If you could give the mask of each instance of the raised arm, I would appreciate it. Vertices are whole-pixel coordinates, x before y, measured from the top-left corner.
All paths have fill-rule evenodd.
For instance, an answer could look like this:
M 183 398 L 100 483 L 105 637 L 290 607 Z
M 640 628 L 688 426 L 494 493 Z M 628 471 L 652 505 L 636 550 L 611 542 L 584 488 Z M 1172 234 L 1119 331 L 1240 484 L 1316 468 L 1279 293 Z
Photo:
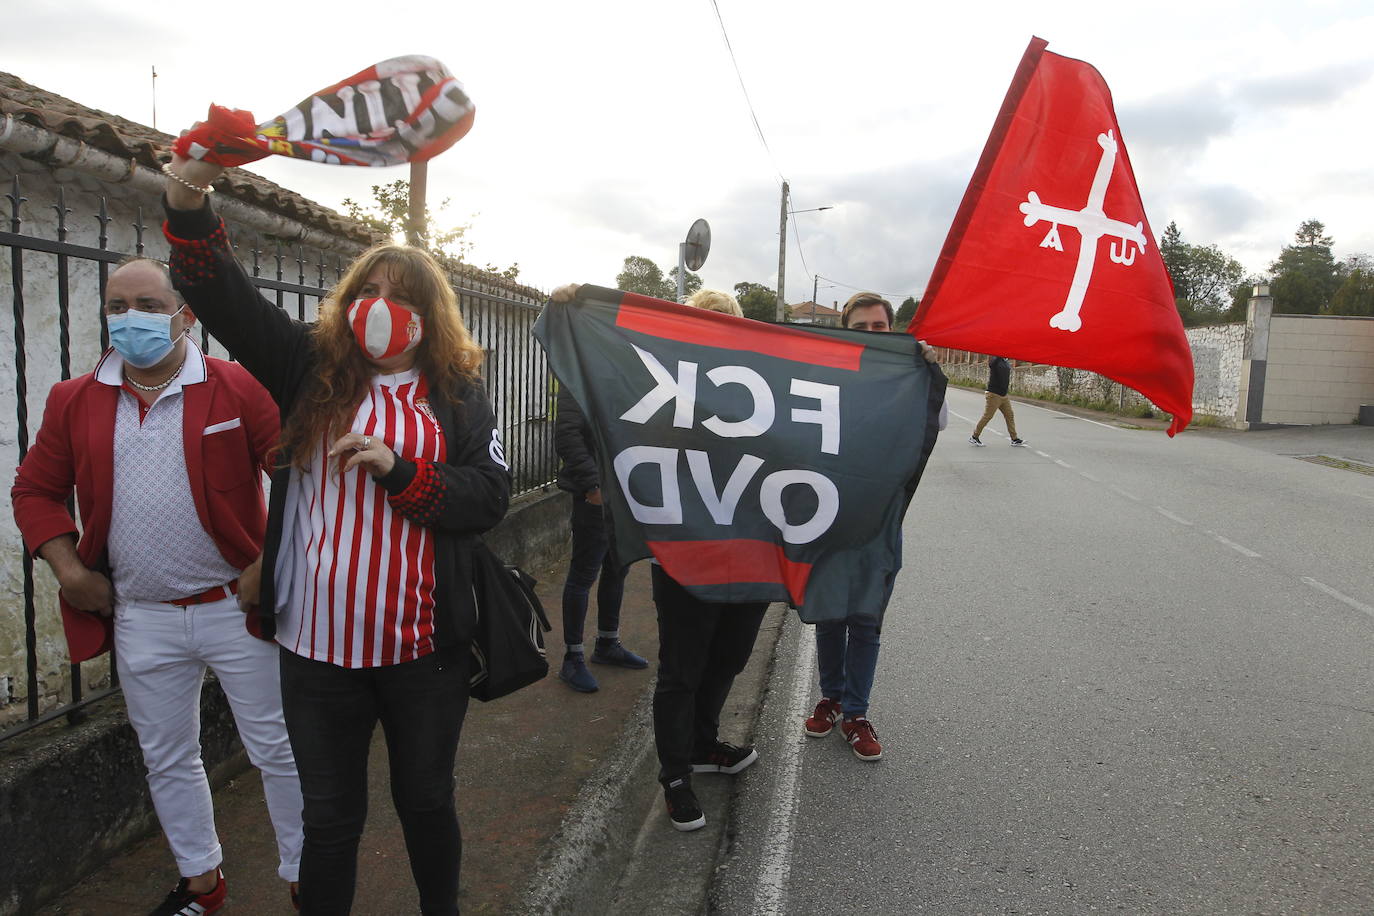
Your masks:
M 261 295 L 233 253 L 223 222 L 214 212 L 204 189 L 224 171 L 220 166 L 175 155 L 168 169 L 165 197 L 167 219 L 163 229 L 172 251 L 169 261 L 173 284 L 205 327 L 281 404 L 286 393 L 295 389 L 307 362 L 308 328 Z

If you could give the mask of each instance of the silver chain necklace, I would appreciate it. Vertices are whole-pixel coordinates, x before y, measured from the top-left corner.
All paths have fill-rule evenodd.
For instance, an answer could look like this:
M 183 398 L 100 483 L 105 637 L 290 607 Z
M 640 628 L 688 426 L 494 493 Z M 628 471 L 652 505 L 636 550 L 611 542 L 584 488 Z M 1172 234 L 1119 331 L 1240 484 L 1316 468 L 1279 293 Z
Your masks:
M 125 380 L 138 390 L 146 392 L 154 392 L 163 390 L 173 381 L 178 378 L 185 364 L 184 360 L 171 375 L 163 382 L 159 384 L 150 386 L 142 384 L 129 377 L 126 369 Z

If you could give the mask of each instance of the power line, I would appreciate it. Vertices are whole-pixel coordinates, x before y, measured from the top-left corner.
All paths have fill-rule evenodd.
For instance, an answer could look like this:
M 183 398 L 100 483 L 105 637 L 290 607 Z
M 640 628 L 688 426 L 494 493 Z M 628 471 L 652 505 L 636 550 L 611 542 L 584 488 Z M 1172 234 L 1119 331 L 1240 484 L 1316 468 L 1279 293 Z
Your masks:
M 753 106 L 739 67 L 716 0 L 710 0 L 718 22 L 723 39 L 733 65 L 753 123 L 760 141 L 772 164 L 780 182 L 784 179 L 765 137 Z
M 797 221 L 794 219 L 790 221 L 792 226 L 799 256 L 802 262 L 805 274 L 815 277 L 810 271 L 802 247 L 798 229 L 797 228 Z
M 817 273 L 816 278 L 825 280 L 830 284 L 858 292 L 874 292 L 886 299 L 893 299 L 918 298 L 911 294 L 895 294 L 876 291 L 868 287 L 861 287 L 841 282 L 832 278 L 822 276 Z

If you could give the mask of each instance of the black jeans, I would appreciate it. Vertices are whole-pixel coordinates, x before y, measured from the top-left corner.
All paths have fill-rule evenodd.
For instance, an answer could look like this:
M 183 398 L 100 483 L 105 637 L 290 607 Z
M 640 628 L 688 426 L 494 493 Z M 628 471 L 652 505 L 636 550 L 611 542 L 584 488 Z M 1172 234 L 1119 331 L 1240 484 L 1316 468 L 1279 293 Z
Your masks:
M 660 781 L 666 782 L 690 773 L 693 753 L 706 750 L 717 738 L 719 715 L 736 676 L 746 666 L 768 603 L 711 603 L 696 599 L 656 564 L 651 567 L 653 594 L 659 622 L 659 666 L 653 706 L 655 738 L 660 764 Z
M 356 884 L 357 852 L 367 813 L 368 752 L 375 725 L 379 720 L 384 730 L 390 765 L 390 784 L 423 914 L 457 914 L 461 838 L 454 800 L 454 765 L 459 736 L 468 704 L 467 663 L 440 664 L 437 653 L 399 665 L 352 669 L 307 659 L 284 649 L 280 652 L 283 705 L 287 728 L 298 767 L 304 804 L 304 842 L 300 871 L 302 913 L 334 916 L 350 912 Z
M 591 586 L 597 582 L 598 625 L 600 630 L 609 632 L 618 630 L 626 570 L 617 567 L 612 554 L 612 534 L 609 518 L 604 517 L 602 507 L 588 503 L 583 496 L 573 494 L 571 518 L 572 548 L 569 568 L 562 596 L 563 631 L 565 645 L 579 645 L 583 643 L 583 633 Z

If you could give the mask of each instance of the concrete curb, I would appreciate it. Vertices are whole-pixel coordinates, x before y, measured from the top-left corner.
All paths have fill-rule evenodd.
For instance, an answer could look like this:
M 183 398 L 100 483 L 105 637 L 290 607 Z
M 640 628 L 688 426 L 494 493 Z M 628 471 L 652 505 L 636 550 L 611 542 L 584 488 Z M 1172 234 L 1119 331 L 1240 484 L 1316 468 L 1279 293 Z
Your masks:
M 729 808 L 734 796 L 732 779 L 703 777 L 693 782 L 708 814 L 707 827 L 689 834 L 674 830 L 663 815 L 652 740 L 652 680 L 640 697 L 598 774 L 584 782 L 569 812 L 543 852 L 523 896 L 511 911 L 522 916 L 630 912 L 661 915 L 702 913 L 713 872 L 728 842 Z M 744 741 L 754 731 L 788 609 L 777 603 L 768 610 L 747 669 L 737 679 L 722 716 L 722 737 Z
M 614 888 L 615 877 L 623 870 L 630 843 L 643 817 L 645 780 L 652 782 L 657 760 L 653 752 L 652 701 L 656 678 L 652 678 L 643 691 L 615 741 L 612 753 L 602 761 L 596 773 L 583 783 L 567 815 L 540 856 L 523 896 L 510 910 L 519 914 L 551 914 L 602 912 L 593 902 L 599 887 Z

